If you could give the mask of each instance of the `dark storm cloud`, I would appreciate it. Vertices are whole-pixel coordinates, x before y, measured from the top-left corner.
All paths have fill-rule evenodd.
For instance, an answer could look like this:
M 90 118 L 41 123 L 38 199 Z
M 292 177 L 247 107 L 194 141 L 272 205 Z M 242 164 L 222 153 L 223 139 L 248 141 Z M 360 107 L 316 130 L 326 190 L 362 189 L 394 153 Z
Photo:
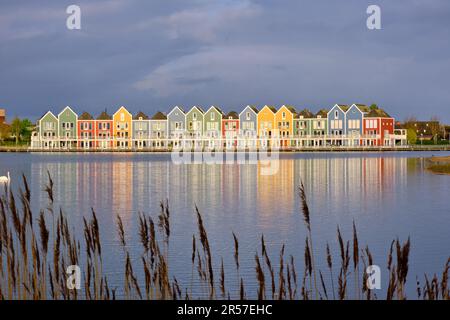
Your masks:
M 196 0 L 161 1 L 117 0 L 98 1 L 1 1 L 0 10 L 0 106 L 7 107 L 9 115 L 29 116 L 35 119 L 48 109 L 57 111 L 66 105 L 72 105 L 78 112 L 87 111 L 97 113 L 106 108 L 111 111 L 123 104 L 133 111 L 143 110 L 150 114 L 158 110 L 168 110 L 175 105 L 220 105 L 225 110 L 238 109 L 247 104 L 292 104 L 300 108 L 307 107 L 318 109 L 337 103 L 378 103 L 399 119 L 412 115 L 427 119 L 435 115 L 450 123 L 450 80 L 450 2 L 443 0 L 420 1 L 416 0 L 376 1 L 348 0 L 344 1 Z M 382 30 L 371 31 L 366 28 L 366 7 L 372 3 L 380 5 L 382 12 Z M 80 5 L 82 12 L 82 31 L 66 30 L 66 7 L 71 4 Z

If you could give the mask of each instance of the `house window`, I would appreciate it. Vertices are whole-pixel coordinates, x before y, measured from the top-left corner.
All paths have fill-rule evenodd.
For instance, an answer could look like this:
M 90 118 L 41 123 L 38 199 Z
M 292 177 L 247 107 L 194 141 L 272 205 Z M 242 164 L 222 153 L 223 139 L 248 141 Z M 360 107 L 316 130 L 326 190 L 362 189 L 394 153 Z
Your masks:
M 215 113 L 213 112 L 211 112 L 210 117 L 211 121 L 214 121 L 215 119 Z
M 284 120 L 286 117 L 286 113 L 284 112 L 282 112 L 282 119 Z
M 246 119 L 248 122 L 251 118 L 250 117 L 250 112 L 246 112 Z
M 197 120 L 197 116 L 196 113 L 193 113 L 193 120 L 196 121 Z
M 121 113 L 120 117 L 120 121 L 125 121 L 125 117 L 124 113 Z
M 335 114 L 334 115 L 335 119 L 338 119 L 339 115 L 337 110 L 335 110 Z

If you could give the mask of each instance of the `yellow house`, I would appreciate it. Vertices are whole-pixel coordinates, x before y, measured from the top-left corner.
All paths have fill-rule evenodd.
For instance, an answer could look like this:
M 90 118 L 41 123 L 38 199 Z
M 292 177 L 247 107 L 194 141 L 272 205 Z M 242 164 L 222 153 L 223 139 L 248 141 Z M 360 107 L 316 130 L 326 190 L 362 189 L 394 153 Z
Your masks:
M 259 112 L 257 120 L 258 126 L 257 124 L 258 130 L 258 136 L 261 140 L 261 146 L 267 146 L 269 141 L 275 133 L 276 128 L 275 125 L 275 116 L 276 110 L 274 107 L 265 105 Z
M 280 146 L 289 146 L 289 138 L 292 138 L 294 135 L 294 119 L 297 113 L 294 107 L 288 106 L 283 105 L 275 114 L 275 127 L 279 136 L 280 140 Z
M 115 148 L 126 149 L 131 148 L 132 144 L 132 114 L 122 105 L 116 112 L 113 116 L 113 135 L 115 139 Z

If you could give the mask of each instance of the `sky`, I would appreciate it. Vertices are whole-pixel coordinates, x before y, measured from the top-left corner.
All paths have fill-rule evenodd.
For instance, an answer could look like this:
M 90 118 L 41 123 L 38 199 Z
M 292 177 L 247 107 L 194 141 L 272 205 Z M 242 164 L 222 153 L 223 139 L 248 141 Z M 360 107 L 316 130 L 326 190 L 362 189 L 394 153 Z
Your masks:
M 67 104 L 80 114 L 85 110 L 96 115 L 105 109 L 112 114 L 122 105 L 134 113 L 141 110 L 150 115 L 159 110 L 167 112 L 177 104 L 187 109 L 194 105 L 206 108 L 212 105 L 220 106 L 223 111 L 241 110 L 247 105 L 293 105 L 299 110 L 306 108 L 316 111 L 322 108 L 330 108 L 335 104 L 376 103 L 400 121 L 410 116 L 425 120 L 435 116 L 450 124 L 450 0 L 306 0 L 156 0 L 46 1 L 0 0 L 0 108 L 7 108 L 7 117 L 29 117 L 33 122 L 49 110 L 59 113 Z M 377 4 L 381 9 L 381 30 L 369 30 L 366 25 L 368 4 Z M 81 8 L 81 30 L 68 30 L 66 8 L 73 3 Z

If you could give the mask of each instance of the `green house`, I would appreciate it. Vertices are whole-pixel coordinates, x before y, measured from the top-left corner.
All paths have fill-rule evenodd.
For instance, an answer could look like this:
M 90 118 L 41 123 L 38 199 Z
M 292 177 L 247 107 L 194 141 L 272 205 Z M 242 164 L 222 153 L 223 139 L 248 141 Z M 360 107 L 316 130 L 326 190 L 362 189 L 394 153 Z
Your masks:
M 299 137 L 305 137 L 311 135 L 312 119 L 314 118 L 314 114 L 309 110 L 308 109 L 304 109 L 298 113 L 296 118 L 294 120 L 294 136 Z
M 39 138 L 41 145 L 41 147 L 46 148 L 53 148 L 57 147 L 58 133 L 58 119 L 50 110 L 44 115 L 42 116 L 38 122 L 38 132 Z
M 60 140 L 60 147 L 66 148 L 75 147 L 76 145 L 78 135 L 77 134 L 77 127 L 78 115 L 67 105 L 58 115 L 58 133 Z
M 222 123 L 223 113 L 220 109 L 214 106 L 212 106 L 205 112 L 204 117 L 204 132 L 205 136 L 214 138 L 218 138 L 221 137 L 221 127 Z
M 194 106 L 189 111 L 186 115 L 186 129 L 188 136 L 192 137 L 196 137 L 199 138 L 203 136 L 203 124 L 204 112 L 200 107 Z

